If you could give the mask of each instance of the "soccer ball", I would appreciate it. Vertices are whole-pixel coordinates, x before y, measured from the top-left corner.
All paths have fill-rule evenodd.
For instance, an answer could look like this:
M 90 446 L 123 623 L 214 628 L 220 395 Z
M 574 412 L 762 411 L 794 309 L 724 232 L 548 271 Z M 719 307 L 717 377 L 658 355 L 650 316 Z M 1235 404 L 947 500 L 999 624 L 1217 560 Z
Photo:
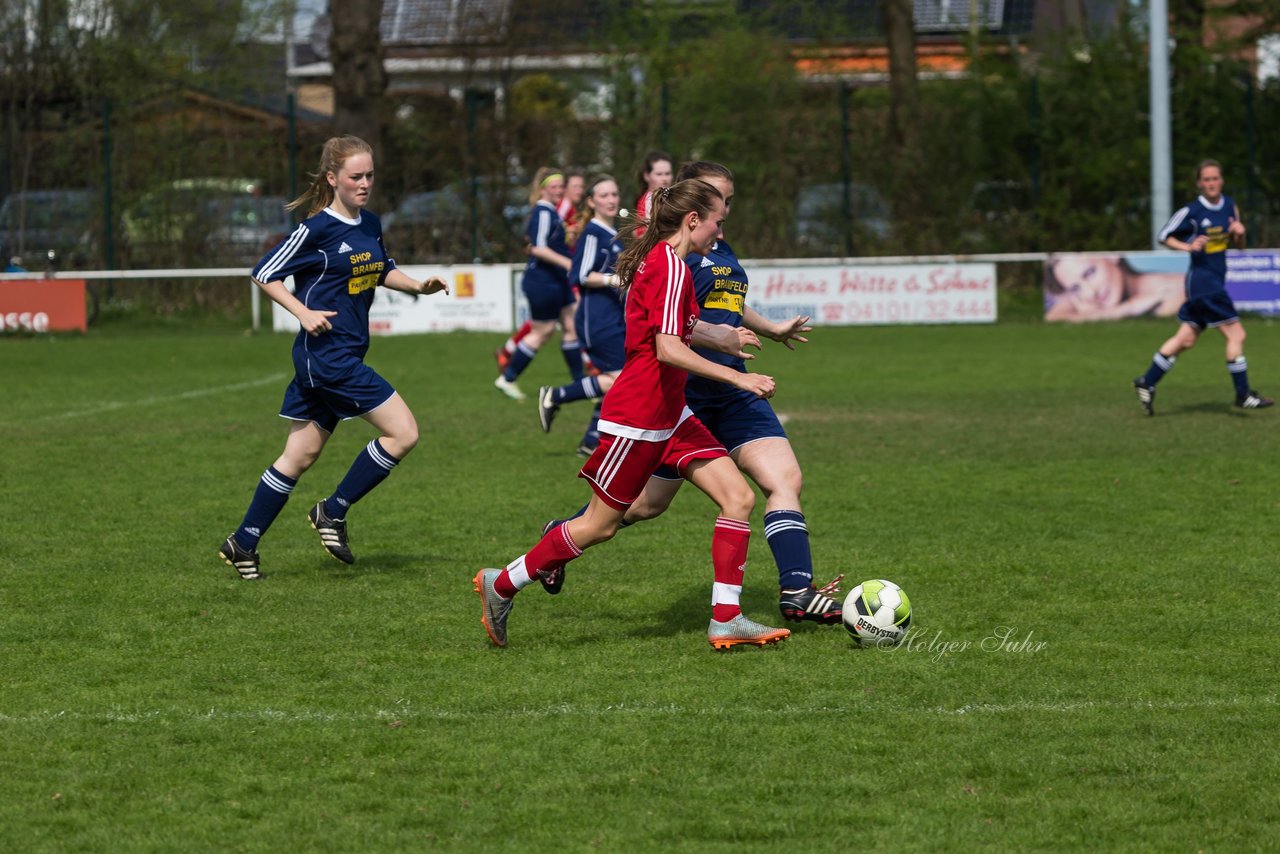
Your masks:
M 857 645 L 889 647 L 895 646 L 905 638 L 911 621 L 911 607 L 906 593 L 895 583 L 882 579 L 864 581 L 849 592 L 843 604 L 843 623 Z

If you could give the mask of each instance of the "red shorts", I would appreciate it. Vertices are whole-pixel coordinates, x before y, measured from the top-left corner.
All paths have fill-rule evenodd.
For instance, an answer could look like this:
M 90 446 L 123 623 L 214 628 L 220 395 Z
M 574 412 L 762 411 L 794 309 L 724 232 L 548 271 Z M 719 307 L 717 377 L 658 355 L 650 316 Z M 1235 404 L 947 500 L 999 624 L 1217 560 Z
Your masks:
M 665 441 L 643 441 L 602 433 L 599 444 L 578 475 L 588 480 L 597 496 L 608 505 L 618 510 L 625 510 L 637 500 L 649 478 L 663 465 L 674 467 L 683 478 L 687 467 L 694 460 L 727 457 L 728 452 L 695 416 L 691 416 L 679 425 L 671 437 Z

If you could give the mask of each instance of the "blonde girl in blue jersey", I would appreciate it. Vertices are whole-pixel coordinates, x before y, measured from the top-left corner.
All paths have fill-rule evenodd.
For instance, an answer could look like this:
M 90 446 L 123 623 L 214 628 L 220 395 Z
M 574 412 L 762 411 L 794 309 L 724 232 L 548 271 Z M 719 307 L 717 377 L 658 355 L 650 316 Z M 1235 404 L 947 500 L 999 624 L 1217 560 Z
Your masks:
M 521 287 L 527 300 L 530 314 L 530 331 L 520 339 L 508 362 L 494 382 L 495 388 L 513 400 L 523 400 L 525 395 L 515 382 L 559 326 L 562 330 L 561 347 L 563 356 L 573 379 L 581 379 L 583 372 L 581 350 L 574 327 L 574 318 L 577 302 L 568 278 L 572 257 L 566 241 L 566 229 L 557 209 L 565 194 L 565 176 L 553 167 L 542 167 L 535 174 L 530 193 L 531 211 L 526 233 L 530 248 Z
M 362 450 L 333 494 L 312 507 L 308 516 L 328 554 L 343 562 L 354 563 L 346 528 L 347 509 L 385 479 L 418 442 L 418 428 L 413 414 L 398 393 L 363 361 L 369 345 L 368 315 L 375 288 L 379 285 L 412 294 L 449 293 L 446 281 L 435 277 L 421 283 L 398 270 L 383 246 L 380 220 L 365 209 L 375 180 L 371 146 L 355 136 L 331 137 L 324 145 L 317 175 L 308 190 L 288 207 L 306 209 L 308 218 L 255 266 L 251 276 L 264 293 L 296 317 L 301 327 L 293 347 L 294 379 L 286 390 L 280 414 L 290 422 L 284 451 L 262 475 L 240 527 L 226 538 L 218 554 L 247 581 L 261 578 L 258 542 L 283 508 L 299 478 L 315 463 L 339 421 L 359 417 L 371 424 L 380 434 Z M 290 293 L 284 281 L 292 275 L 296 289 Z
M 1239 210 L 1233 199 L 1223 193 L 1224 183 L 1220 164 L 1215 160 L 1204 160 L 1196 168 L 1196 183 L 1201 195 L 1175 212 L 1157 237 L 1167 248 L 1190 253 L 1190 263 L 1185 282 L 1185 301 L 1177 313 L 1181 324 L 1176 333 L 1160 346 L 1146 373 L 1132 382 L 1139 401 L 1147 415 L 1153 415 L 1156 385 L 1173 366 L 1178 354 L 1195 346 L 1202 332 L 1209 328 L 1217 328 L 1224 336 L 1227 369 L 1235 390 L 1235 406 L 1245 409 L 1269 408 L 1275 402 L 1250 388 L 1243 348 L 1246 334 L 1232 300 L 1226 290 L 1227 252 L 1230 245 L 1243 249 L 1246 232 Z

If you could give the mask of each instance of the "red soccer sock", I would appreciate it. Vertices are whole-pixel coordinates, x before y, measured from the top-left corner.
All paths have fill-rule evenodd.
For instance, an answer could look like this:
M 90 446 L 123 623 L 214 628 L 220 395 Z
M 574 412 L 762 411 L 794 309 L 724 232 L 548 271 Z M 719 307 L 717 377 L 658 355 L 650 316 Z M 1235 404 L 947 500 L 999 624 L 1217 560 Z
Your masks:
M 540 575 L 563 566 L 582 554 L 582 549 L 578 547 L 566 529 L 568 525 L 558 525 L 547 533 L 528 553 L 515 560 L 502 571 L 494 583 L 494 590 L 504 598 L 509 599 L 521 589 L 537 580 Z
M 713 600 L 713 619 L 720 622 L 726 622 L 741 614 L 740 597 L 744 578 L 750 535 L 750 523 L 718 516 L 715 525 L 712 544 L 712 554 L 714 570 Z

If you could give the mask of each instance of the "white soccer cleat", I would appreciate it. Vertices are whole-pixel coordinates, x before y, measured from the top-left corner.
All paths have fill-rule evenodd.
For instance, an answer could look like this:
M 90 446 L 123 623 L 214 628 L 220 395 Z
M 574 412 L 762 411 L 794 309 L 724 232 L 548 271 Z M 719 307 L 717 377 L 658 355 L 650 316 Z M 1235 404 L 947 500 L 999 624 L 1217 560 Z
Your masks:
M 736 645 L 747 644 L 759 646 L 776 643 L 789 637 L 790 630 L 783 628 L 773 628 L 752 621 L 742 613 L 725 623 L 711 619 L 708 630 L 708 642 L 716 649 L 727 649 Z
M 515 382 L 507 380 L 504 376 L 500 375 L 495 379 L 493 386 L 510 399 L 518 401 L 522 401 L 526 399 L 525 395 L 519 388 Z

